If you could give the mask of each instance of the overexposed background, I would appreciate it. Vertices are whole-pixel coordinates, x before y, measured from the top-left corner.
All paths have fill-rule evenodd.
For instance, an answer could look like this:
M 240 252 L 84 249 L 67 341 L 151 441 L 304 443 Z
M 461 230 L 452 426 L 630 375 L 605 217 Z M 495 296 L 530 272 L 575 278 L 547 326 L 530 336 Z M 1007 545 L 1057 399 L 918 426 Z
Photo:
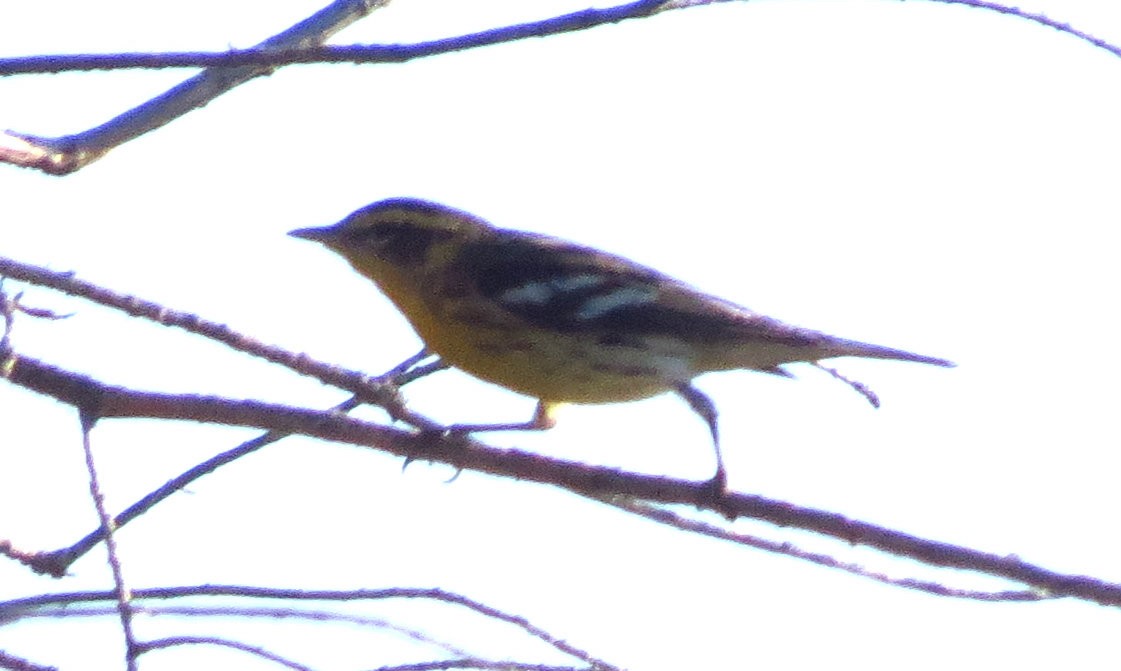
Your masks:
M 392 65 L 291 67 L 254 81 L 65 179 L 0 167 L 2 253 L 217 320 L 263 340 L 376 374 L 416 351 L 420 343 L 378 291 L 326 251 L 284 235 L 291 228 L 331 223 L 374 199 L 407 194 L 447 202 L 506 226 L 553 234 L 625 254 L 734 301 L 795 324 L 958 361 L 952 371 L 891 362 L 837 361 L 838 368 L 880 393 L 881 410 L 809 366 L 795 382 L 747 373 L 714 374 L 699 381 L 719 406 L 731 486 L 1068 571 L 1121 581 L 1121 545 L 1113 533 L 1118 471 L 1116 312 L 1121 59 L 1069 35 L 999 13 L 926 2 L 770 0 L 685 10 L 587 31 Z M 520 615 L 626 668 L 1115 668 L 1117 612 L 1083 603 L 987 604 L 942 599 L 664 529 L 544 487 L 451 471 L 350 447 L 291 438 L 217 472 L 125 528 L 120 537 L 126 573 L 133 587 L 210 582 L 331 588 L 440 585 Z M 343 395 L 212 343 L 33 288 L 26 301 L 76 315 L 62 322 L 17 321 L 16 349 L 114 384 L 327 407 Z M 247 47 L 316 10 L 324 1 L 162 3 L 70 1 L 4 4 L 2 55 Z M 94 528 L 75 412 L 52 401 L 0 384 L 0 535 L 25 548 L 55 548 Z M 627 405 L 569 408 L 552 433 L 488 435 L 488 442 L 646 472 L 705 479 L 713 467 L 706 429 L 679 399 L 667 397 Z M 185 78 L 182 72 L 114 72 L 0 78 L 0 127 L 43 136 L 94 126 Z M 104 420 L 92 435 L 111 510 L 119 509 L 183 469 L 256 433 L 180 423 Z M 442 37 L 579 9 L 580 2 L 401 0 L 338 35 L 331 43 L 405 42 Z M 120 668 L 118 623 L 107 618 L 0 627 L 0 649 L 65 668 Z M 358 648 L 362 633 L 267 622 L 252 638 L 322 668 L 361 668 L 432 658 L 407 639 Z M 445 421 L 507 421 L 528 418 L 534 402 L 445 371 L 406 388 L 412 407 Z M 66 581 L 32 577 L 12 562 L 0 562 L 0 598 L 112 586 L 100 550 L 76 564 Z M 1106 1 L 1028 0 L 1017 3 L 1121 44 L 1121 9 Z M 1005 586 L 761 526 L 738 523 L 900 575 L 933 576 L 955 586 Z M 146 669 L 257 662 L 229 652 L 180 649 L 143 658 Z M 461 622 L 462 645 L 491 656 L 517 648 Z M 144 637 L 203 625 L 158 618 L 138 623 Z M 443 634 L 445 614 L 413 608 L 410 621 Z

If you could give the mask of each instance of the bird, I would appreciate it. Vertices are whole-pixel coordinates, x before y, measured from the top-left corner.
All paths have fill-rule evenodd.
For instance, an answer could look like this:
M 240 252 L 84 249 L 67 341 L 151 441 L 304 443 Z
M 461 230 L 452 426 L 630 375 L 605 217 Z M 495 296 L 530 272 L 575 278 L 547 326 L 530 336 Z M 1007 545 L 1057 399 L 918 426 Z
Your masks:
M 716 472 L 706 485 L 725 492 L 727 480 L 714 401 L 693 384 L 694 377 L 710 372 L 743 369 L 790 377 L 784 365 L 842 357 L 895 360 L 945 367 L 955 366 L 948 360 L 825 334 L 788 324 L 704 292 L 659 271 L 614 254 L 547 235 L 498 227 L 469 212 L 419 198 L 395 197 L 362 207 L 332 226 L 294 229 L 288 235 L 320 243 L 344 258 L 355 271 L 372 281 L 405 317 L 430 352 L 472 376 L 538 400 L 530 421 L 501 424 L 453 425 L 450 429 L 467 433 L 498 430 L 544 430 L 556 425 L 555 409 L 566 404 L 597 404 L 627 402 L 671 392 L 679 395 L 706 424 L 715 450 Z

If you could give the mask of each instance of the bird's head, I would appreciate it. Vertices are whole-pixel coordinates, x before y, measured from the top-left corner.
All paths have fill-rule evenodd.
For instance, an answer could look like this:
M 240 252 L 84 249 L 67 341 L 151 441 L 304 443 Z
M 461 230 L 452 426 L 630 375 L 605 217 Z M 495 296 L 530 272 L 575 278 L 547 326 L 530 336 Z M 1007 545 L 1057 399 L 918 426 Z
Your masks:
M 290 236 L 320 242 L 345 257 L 355 266 L 365 265 L 374 260 L 402 269 L 409 269 L 425 263 L 434 244 L 451 240 L 463 242 L 484 237 L 493 231 L 494 227 L 483 219 L 469 213 L 432 202 L 413 198 L 394 198 L 376 202 L 354 212 L 335 225 L 325 227 L 297 229 L 289 232 Z

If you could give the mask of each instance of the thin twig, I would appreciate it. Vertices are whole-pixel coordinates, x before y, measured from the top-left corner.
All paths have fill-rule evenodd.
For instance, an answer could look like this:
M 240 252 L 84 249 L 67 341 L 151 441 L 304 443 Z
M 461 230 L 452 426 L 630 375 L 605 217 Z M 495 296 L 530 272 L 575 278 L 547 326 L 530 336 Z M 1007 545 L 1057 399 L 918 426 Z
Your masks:
M 176 599 L 196 599 L 201 596 L 213 596 L 292 601 L 341 601 L 345 602 L 395 599 L 430 600 L 465 608 L 486 618 L 507 623 L 569 656 L 592 665 L 596 669 L 615 669 L 612 665 L 530 623 L 526 618 L 511 614 L 460 594 L 441 589 L 409 588 L 397 588 L 370 590 L 317 590 L 270 588 L 233 585 L 201 585 L 133 590 L 135 600 Z M 92 612 L 76 607 L 84 603 L 110 601 L 114 593 L 99 591 L 50 594 L 0 602 L 0 622 L 33 616 L 41 609 L 57 607 L 66 609 L 60 614 L 67 616 L 88 616 Z M 167 614 L 158 608 L 151 608 L 152 614 Z M 295 612 L 292 616 L 307 617 L 307 612 Z M 354 616 L 332 615 L 333 618 Z
M 314 671 L 313 667 L 303 665 L 288 659 L 259 646 L 254 646 L 235 640 L 216 637 L 198 637 L 181 636 L 154 640 L 144 645 L 146 651 L 189 645 L 209 645 L 229 648 L 248 653 L 267 660 L 298 671 Z
M 121 528 L 175 493 L 182 490 L 197 480 L 220 468 L 290 435 L 283 432 L 270 431 L 244 442 L 237 446 L 216 455 L 186 470 L 129 506 L 112 519 L 116 529 Z M 69 547 L 41 554 L 39 558 L 43 565 L 51 567 L 50 572 L 55 575 L 63 574 L 72 563 L 83 556 L 105 537 L 102 528 L 97 528 Z M 438 360 L 425 366 L 414 368 L 416 364 L 430 356 L 426 349 L 420 352 L 377 378 L 393 385 L 400 386 L 447 366 Z M 363 403 L 357 397 L 351 398 L 327 410 L 326 412 L 347 413 Z
M 816 361 L 811 361 L 811 365 L 829 374 L 834 378 L 846 384 L 855 391 L 861 395 L 875 408 L 879 408 L 881 404 L 878 396 L 872 389 L 862 382 L 852 379 L 844 375 L 834 368 L 826 366 Z
M 93 455 L 90 436 L 97 417 L 85 409 L 80 409 L 83 448 L 89 480 L 90 493 L 100 522 L 108 557 L 108 561 L 116 588 L 116 602 L 126 646 L 126 666 L 129 671 L 137 671 L 138 657 L 141 651 L 134 633 L 133 622 L 132 596 L 125 580 L 115 535 L 115 525 L 104 504 L 104 495 L 101 489 L 100 482 Z
M 302 609 L 297 607 L 250 606 L 153 606 L 141 603 L 138 607 L 146 617 L 175 617 L 221 619 L 239 618 L 248 619 L 261 618 L 298 620 L 319 623 L 339 623 L 374 629 L 383 629 L 393 634 L 405 637 L 416 643 L 435 648 L 449 655 L 468 656 L 466 651 L 445 641 L 438 640 L 418 629 L 398 625 L 384 618 L 362 616 L 340 611 Z M 22 621 L 33 619 L 62 619 L 103 617 L 117 612 L 115 606 L 89 606 L 66 603 L 38 606 L 33 608 L 11 609 L 5 610 L 4 604 L 0 603 L 0 623 Z
M 981 591 L 952 588 L 936 582 L 907 578 L 895 578 L 868 569 L 855 563 L 843 562 L 828 554 L 809 552 L 789 542 L 778 542 L 747 534 L 733 532 L 728 529 L 685 517 L 665 508 L 624 496 L 595 496 L 588 498 L 676 529 L 715 538 L 777 554 L 788 556 L 826 567 L 836 569 L 886 584 L 952 598 L 994 602 L 1015 602 L 1038 601 L 1056 597 L 1036 591 L 1022 590 Z
M 478 669 L 484 671 L 591 671 L 577 667 L 522 663 L 510 661 L 489 660 L 478 658 L 460 658 L 462 659 L 446 660 L 377 667 L 371 671 L 447 671 L 455 669 Z M 594 666 L 590 669 L 613 669 L 617 667 Z

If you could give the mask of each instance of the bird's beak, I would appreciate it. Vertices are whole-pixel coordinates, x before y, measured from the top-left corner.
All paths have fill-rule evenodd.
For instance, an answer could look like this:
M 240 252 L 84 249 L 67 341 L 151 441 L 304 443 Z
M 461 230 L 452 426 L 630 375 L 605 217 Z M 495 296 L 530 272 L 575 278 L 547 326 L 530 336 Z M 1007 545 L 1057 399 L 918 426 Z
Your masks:
M 335 237 L 335 226 L 328 227 L 315 227 L 296 229 L 288 232 L 288 235 L 294 237 L 318 242 L 325 243 Z

